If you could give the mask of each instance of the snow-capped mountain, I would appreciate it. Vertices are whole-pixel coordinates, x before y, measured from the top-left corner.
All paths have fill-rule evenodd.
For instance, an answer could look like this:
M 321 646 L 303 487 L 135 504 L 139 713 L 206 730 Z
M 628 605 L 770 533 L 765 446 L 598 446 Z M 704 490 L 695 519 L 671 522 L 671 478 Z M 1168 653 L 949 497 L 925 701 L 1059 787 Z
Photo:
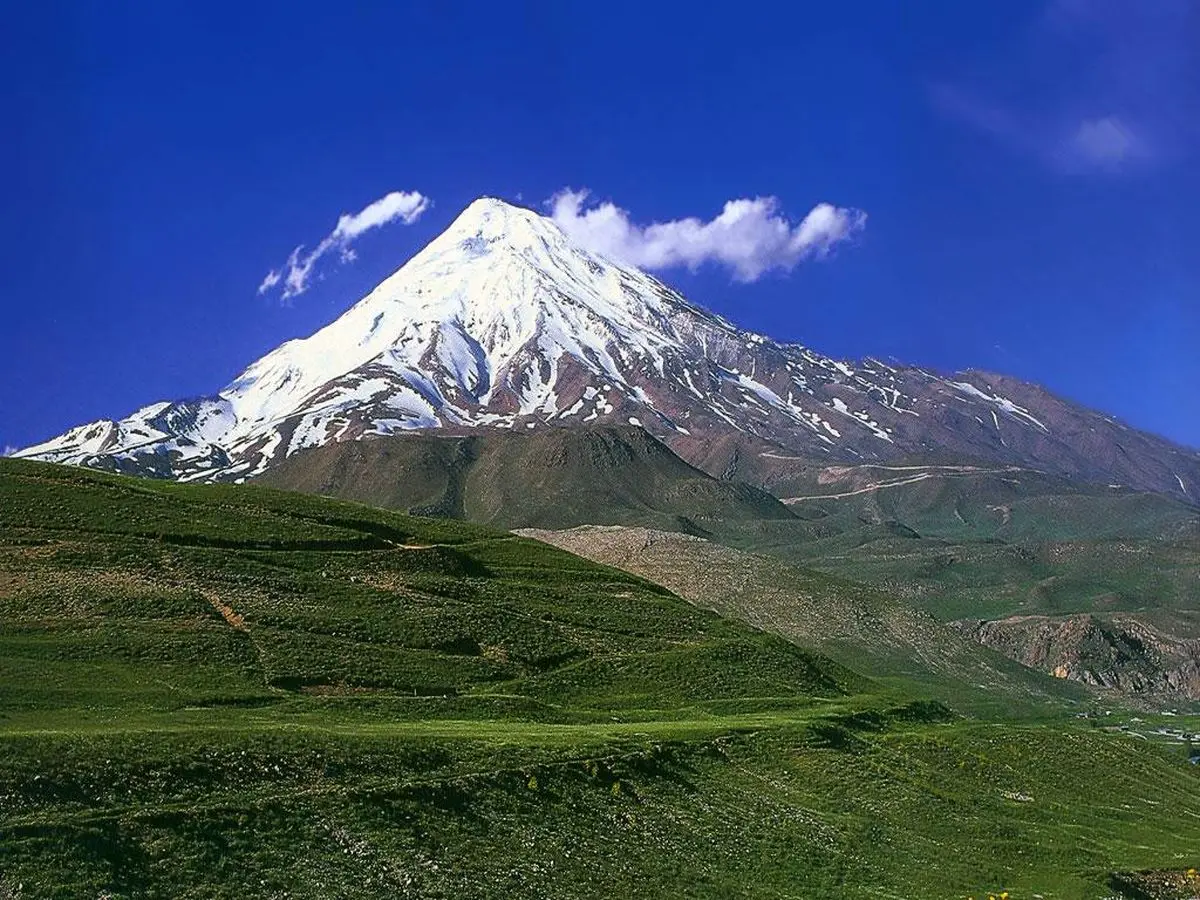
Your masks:
M 941 457 L 989 460 L 1200 499 L 1200 455 L 1059 399 L 1031 384 L 975 372 L 945 377 L 917 368 L 866 360 L 855 365 L 748 332 L 690 302 L 652 276 L 574 245 L 551 219 L 493 198 L 473 202 L 442 234 L 334 322 L 306 339 L 289 341 L 259 360 L 212 398 L 152 404 L 119 421 L 94 421 L 15 455 L 190 480 L 243 480 L 302 449 L 325 443 L 426 428 L 534 428 L 591 422 L 641 425 L 704 469 L 734 469 L 739 457 L 855 462 Z

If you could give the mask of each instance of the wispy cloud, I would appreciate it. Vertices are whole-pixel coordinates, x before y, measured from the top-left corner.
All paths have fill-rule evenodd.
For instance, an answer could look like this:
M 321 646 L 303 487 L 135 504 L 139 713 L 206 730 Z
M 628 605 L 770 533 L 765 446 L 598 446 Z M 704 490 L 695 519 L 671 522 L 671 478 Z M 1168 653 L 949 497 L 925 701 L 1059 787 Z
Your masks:
M 304 293 L 308 288 L 317 263 L 330 252 L 336 250 L 342 263 L 352 262 L 357 257 L 351 243 L 367 231 L 398 221 L 406 225 L 414 223 L 429 207 L 431 200 L 417 191 L 405 192 L 396 191 L 390 193 L 368 205 L 357 213 L 341 215 L 333 231 L 319 242 L 311 251 L 304 253 L 304 245 L 296 246 L 282 267 L 268 272 L 258 287 L 258 294 L 266 294 L 282 285 L 281 298 L 286 300 Z
M 635 224 L 627 211 L 610 202 L 588 204 L 588 190 L 567 190 L 558 193 L 549 201 L 553 219 L 574 240 L 599 253 L 651 271 L 682 266 L 693 270 L 706 263 L 715 263 L 730 269 L 737 281 L 752 282 L 773 269 L 789 271 L 804 259 L 827 255 L 834 246 L 863 229 L 867 215 L 858 210 L 818 204 L 797 224 L 793 224 L 781 213 L 779 201 L 773 197 L 729 200 L 718 215 L 706 222 L 693 217 L 645 225 Z
M 1121 173 L 1172 160 L 1194 148 L 1200 138 L 1196 122 L 1200 107 L 1200 46 L 1196 43 L 1194 12 L 1187 0 L 1155 0 L 1146 4 L 1113 0 L 1051 0 L 1015 42 L 1003 48 L 995 59 L 979 60 L 978 68 L 933 84 L 930 99 L 944 114 L 992 137 L 1015 152 L 1038 159 L 1055 170 L 1070 173 Z
M 19 448 L 15 446 L 5 444 L 3 448 L 2 452 L 0 452 L 0 457 L 8 457 L 17 452 Z
M 1086 119 L 1079 123 L 1073 134 L 1062 144 L 1061 151 L 1069 162 L 1099 169 L 1118 169 L 1140 158 L 1147 158 L 1150 154 L 1143 138 L 1134 128 L 1117 116 L 1111 115 L 1096 119 Z
M 266 274 L 259 286 L 257 291 L 260 295 L 265 293 L 278 285 L 282 278 L 280 271 L 273 269 Z

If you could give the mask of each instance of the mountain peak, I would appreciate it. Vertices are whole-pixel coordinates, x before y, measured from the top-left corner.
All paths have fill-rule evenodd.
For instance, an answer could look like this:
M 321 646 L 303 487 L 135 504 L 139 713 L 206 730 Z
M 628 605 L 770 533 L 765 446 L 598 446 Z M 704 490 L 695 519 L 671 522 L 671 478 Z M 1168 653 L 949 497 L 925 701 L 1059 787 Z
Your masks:
M 524 214 L 544 218 L 529 208 L 520 205 L 497 197 L 483 195 L 472 201 L 460 214 L 460 218 L 468 215 L 507 214 Z
M 340 317 L 308 338 L 290 341 L 258 360 L 213 398 L 149 406 L 119 421 L 94 422 L 19 453 L 25 456 L 176 477 L 211 480 L 250 478 L 305 447 L 424 428 L 533 428 L 591 423 L 642 426 L 699 467 L 766 483 L 772 471 L 822 459 L 835 463 L 892 462 L 931 456 L 981 460 L 1173 492 L 1191 501 L 1200 496 L 1200 457 L 1058 400 L 1032 385 L 968 372 L 949 379 L 918 369 L 867 361 L 855 364 L 830 359 L 799 345 L 776 343 L 698 308 L 648 274 L 591 252 L 568 237 L 550 217 L 494 197 L 480 197 L 467 206 L 446 230 Z M 1088 435 L 1087 445 L 1078 447 L 1060 435 Z
M 506 239 L 509 243 L 518 244 L 549 235 L 555 238 L 565 239 L 557 225 L 551 219 L 532 210 L 498 198 L 484 196 L 472 201 L 456 218 L 437 241 L 448 236 L 456 240 L 475 238 L 491 241 Z

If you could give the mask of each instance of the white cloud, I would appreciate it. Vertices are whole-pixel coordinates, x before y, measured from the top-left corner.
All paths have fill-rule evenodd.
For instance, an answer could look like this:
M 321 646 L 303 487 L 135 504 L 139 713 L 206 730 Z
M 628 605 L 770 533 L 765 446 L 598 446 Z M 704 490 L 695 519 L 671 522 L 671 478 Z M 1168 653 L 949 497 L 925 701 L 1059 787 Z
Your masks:
M 1108 116 L 1103 118 L 1084 120 L 1065 143 L 1063 149 L 1067 162 L 1074 162 L 1098 168 L 1115 168 L 1145 154 L 1143 143 L 1133 128 L 1117 116 Z
M 1082 118 L 1067 116 L 1020 114 L 1013 110 L 991 106 L 971 95 L 947 85 L 935 85 L 931 90 L 931 97 L 938 108 L 955 118 L 995 138 L 1013 150 L 1039 159 L 1051 168 L 1068 173 L 1096 172 L 1113 173 L 1124 171 L 1134 164 L 1154 161 L 1155 148 L 1145 130 L 1125 117 L 1113 114 L 1097 118 Z
M 405 225 L 414 223 L 429 207 L 429 199 L 417 192 L 392 192 L 372 203 L 356 214 L 344 214 L 340 216 L 336 227 L 329 239 L 347 243 L 366 231 L 389 223 L 399 218 Z
M 263 294 L 276 286 L 281 279 L 281 275 L 279 271 L 273 269 L 267 273 L 257 290 L 258 294 Z
M 311 277 L 318 261 L 332 250 L 338 250 L 340 261 L 344 264 L 356 259 L 357 255 L 350 243 L 367 231 L 398 221 L 406 225 L 414 223 L 430 207 L 430 200 L 419 192 L 396 192 L 388 194 L 370 204 L 356 214 L 341 214 L 333 231 L 318 243 L 311 252 L 304 254 L 302 245 L 295 248 L 282 268 L 269 271 L 258 287 L 258 294 L 264 294 L 283 284 L 281 298 L 286 300 L 303 293 L 308 289 Z
M 942 112 L 992 137 L 1013 150 L 1063 173 L 1117 175 L 1181 160 L 1200 144 L 1200 55 L 1195 52 L 1194 4 L 1186 0 L 1154 0 L 1146 3 L 1085 0 L 1048 0 L 1045 7 L 983 64 L 978 63 L 931 87 L 931 99 Z
M 0 452 L 0 457 L 8 457 L 17 452 L 19 448 L 15 446 L 9 445 L 4 445 L 2 452 Z
M 587 206 L 588 190 L 562 190 L 550 200 L 552 217 L 568 236 L 596 252 L 642 268 L 654 270 L 683 266 L 693 270 L 705 263 L 717 263 L 730 269 L 739 281 L 752 282 L 774 268 L 789 271 L 806 258 L 825 256 L 834 246 L 863 228 L 867 215 L 861 211 L 820 203 L 798 225 L 793 225 L 781 214 L 776 197 L 729 200 L 719 215 L 707 222 L 693 217 L 642 226 L 631 221 L 629 213 L 609 201 Z

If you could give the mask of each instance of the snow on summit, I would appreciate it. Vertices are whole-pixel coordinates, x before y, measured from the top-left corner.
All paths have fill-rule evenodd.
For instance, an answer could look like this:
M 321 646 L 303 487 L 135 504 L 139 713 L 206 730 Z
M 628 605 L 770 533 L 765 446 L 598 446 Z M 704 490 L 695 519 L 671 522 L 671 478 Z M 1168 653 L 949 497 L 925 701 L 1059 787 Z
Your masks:
M 868 361 L 856 366 L 745 331 L 689 302 L 651 275 L 585 250 L 571 241 L 552 219 L 497 199 L 481 198 L 469 205 L 445 231 L 332 323 L 305 339 L 288 341 L 257 361 L 211 398 L 149 405 L 122 420 L 89 423 L 14 455 L 187 480 L 243 480 L 296 451 L 325 443 L 441 426 L 515 428 L 636 422 L 688 458 L 710 460 L 714 443 L 749 452 L 848 461 L 896 459 L 936 447 L 1014 464 L 1056 454 L 1058 468 L 1069 471 L 1085 463 L 1064 457 L 1053 432 L 1065 411 L 1117 430 L 1106 418 L 1064 404 L 1025 384 L 1013 398 L 973 372 L 948 381 L 926 372 Z M 1163 476 L 1175 491 L 1188 490 L 1175 471 L 1200 472 L 1200 460 L 1163 461 Z

